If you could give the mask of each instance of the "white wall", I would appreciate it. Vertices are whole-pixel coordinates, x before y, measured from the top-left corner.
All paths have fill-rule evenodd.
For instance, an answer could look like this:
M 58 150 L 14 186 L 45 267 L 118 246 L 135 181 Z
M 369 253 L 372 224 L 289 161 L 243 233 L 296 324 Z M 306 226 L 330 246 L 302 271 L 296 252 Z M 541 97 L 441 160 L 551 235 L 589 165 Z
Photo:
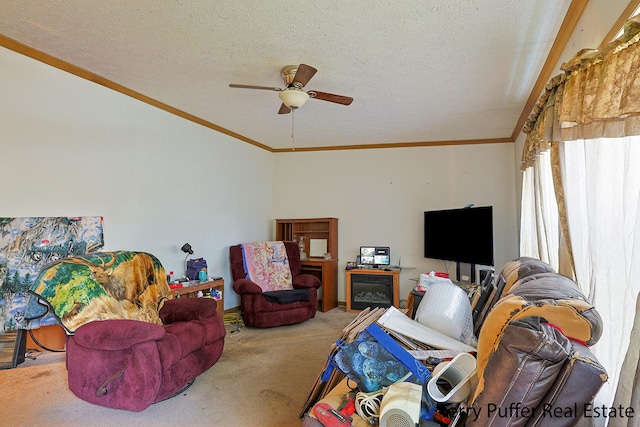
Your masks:
M 517 255 L 517 231 L 520 181 L 518 170 L 523 137 L 522 133 L 515 144 L 501 144 L 272 154 L 0 47 L 0 180 L 4 188 L 0 203 L 0 216 L 55 216 L 104 215 L 105 250 L 128 249 L 149 251 L 159 257 L 167 269 L 182 272 L 184 257 L 178 248 L 187 240 L 209 264 L 211 274 L 223 276 L 226 281 L 226 309 L 240 304 L 231 287 L 228 264 L 228 246 L 244 241 L 273 238 L 274 218 L 334 216 L 340 218 L 340 268 L 355 257 L 360 244 L 390 245 L 394 262 L 401 256 L 403 265 L 412 267 L 401 272 L 401 298 L 405 298 L 413 283 L 409 279 L 424 271 L 448 269 L 453 274 L 454 266 L 422 258 L 422 211 L 433 209 L 461 207 L 469 203 L 494 206 L 496 266 Z M 591 0 L 561 60 L 565 61 L 583 47 L 596 47 L 627 4 L 627 0 Z M 344 273 L 339 274 L 339 300 L 344 301 Z
M 469 204 L 494 206 L 495 246 L 496 266 L 517 255 L 515 192 L 513 172 L 514 144 L 498 144 L 273 154 L 175 116 L 128 97 L 0 47 L 0 135 L 2 147 L 0 179 L 4 184 L 0 216 L 65 216 L 102 215 L 104 219 L 105 250 L 127 249 L 153 252 L 167 269 L 182 273 L 184 257 L 179 248 L 187 240 L 208 263 L 211 274 L 226 278 L 225 308 L 239 306 L 239 299 L 231 289 L 227 246 L 238 243 L 273 238 L 274 218 L 334 216 L 340 218 L 340 249 L 339 301 L 345 301 L 343 270 L 347 260 L 354 260 L 360 244 L 390 245 L 394 263 L 402 256 L 402 265 L 409 267 L 401 273 L 401 298 L 406 298 L 420 272 L 446 269 L 453 274 L 456 265 L 423 258 L 423 211 L 459 207 Z
M 0 201 L 0 216 L 75 216 L 100 215 L 104 217 L 105 250 L 125 249 L 147 251 L 157 256 L 168 271 L 172 270 L 178 275 L 184 273 L 184 255 L 179 248 L 188 241 L 195 250 L 194 257 L 205 257 L 211 274 L 225 277 L 225 308 L 239 306 L 239 299 L 232 290 L 228 262 L 228 246 L 245 241 L 271 238 L 273 154 L 188 121 L 118 93 L 0 47 L 0 180 L 3 192 Z
M 344 269 L 347 261 L 354 261 L 361 245 L 390 246 L 393 264 L 401 257 L 403 266 L 409 267 L 401 271 L 400 299 L 405 299 L 415 284 L 410 278 L 417 278 L 423 272 L 448 270 L 450 274 L 455 275 L 455 264 L 426 259 L 423 255 L 423 211 L 430 210 L 460 208 L 472 203 L 476 206 L 492 205 L 494 209 L 494 232 L 495 260 L 497 267 L 517 256 L 517 232 L 515 190 L 513 170 L 514 144 L 491 144 L 411 148 L 282 153 L 275 157 L 274 195 L 274 212 L 276 218 L 339 217 L 339 276 L 338 301 L 345 301 Z M 474 244 L 472 240 L 459 244 Z

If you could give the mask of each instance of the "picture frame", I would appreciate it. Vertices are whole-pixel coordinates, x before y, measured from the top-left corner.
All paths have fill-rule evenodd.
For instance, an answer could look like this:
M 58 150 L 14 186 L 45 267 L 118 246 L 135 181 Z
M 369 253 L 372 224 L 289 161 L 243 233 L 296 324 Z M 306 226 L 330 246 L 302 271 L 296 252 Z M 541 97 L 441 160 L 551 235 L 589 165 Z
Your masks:
M 0 334 L 0 369 L 7 369 L 14 368 L 19 364 L 24 362 L 26 350 L 26 332 L 23 328 L 18 330 L 10 331 Z

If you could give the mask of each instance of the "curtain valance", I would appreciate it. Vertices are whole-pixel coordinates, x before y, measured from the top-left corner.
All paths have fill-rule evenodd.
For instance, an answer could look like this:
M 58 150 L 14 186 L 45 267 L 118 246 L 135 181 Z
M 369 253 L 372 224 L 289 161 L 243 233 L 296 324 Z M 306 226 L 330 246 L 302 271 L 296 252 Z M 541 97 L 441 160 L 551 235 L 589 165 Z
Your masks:
M 608 138 L 636 135 L 640 134 L 640 14 L 625 23 L 623 35 L 600 50 L 583 49 L 560 68 L 565 72 L 550 80 L 525 125 L 523 131 L 528 134 L 523 152 L 521 169 L 526 169 L 540 152 L 548 149 L 552 142 L 582 139 Z

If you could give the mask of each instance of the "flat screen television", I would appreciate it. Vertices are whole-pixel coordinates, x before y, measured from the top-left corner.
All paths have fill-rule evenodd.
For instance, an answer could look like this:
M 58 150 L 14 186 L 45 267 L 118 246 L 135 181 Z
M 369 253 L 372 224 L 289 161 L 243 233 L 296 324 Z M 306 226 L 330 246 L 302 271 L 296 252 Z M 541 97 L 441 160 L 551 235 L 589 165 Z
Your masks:
M 390 251 L 389 247 L 360 246 L 360 261 L 361 265 L 374 267 L 375 268 L 382 266 L 386 266 L 390 265 Z
M 435 259 L 490 266 L 494 266 L 492 206 L 442 210 L 424 211 L 424 257 Z

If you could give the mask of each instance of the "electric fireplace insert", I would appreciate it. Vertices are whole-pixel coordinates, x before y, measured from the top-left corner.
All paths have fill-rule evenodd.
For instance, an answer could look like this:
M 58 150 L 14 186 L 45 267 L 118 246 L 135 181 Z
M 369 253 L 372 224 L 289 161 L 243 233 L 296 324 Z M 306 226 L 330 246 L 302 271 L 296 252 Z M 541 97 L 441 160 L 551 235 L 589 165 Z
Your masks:
M 391 275 L 365 274 L 354 273 L 350 273 L 351 287 L 350 295 L 347 295 L 351 302 L 351 309 L 356 310 L 362 310 L 368 308 L 375 308 L 380 307 L 387 308 L 392 306 L 394 301 L 394 277 Z

